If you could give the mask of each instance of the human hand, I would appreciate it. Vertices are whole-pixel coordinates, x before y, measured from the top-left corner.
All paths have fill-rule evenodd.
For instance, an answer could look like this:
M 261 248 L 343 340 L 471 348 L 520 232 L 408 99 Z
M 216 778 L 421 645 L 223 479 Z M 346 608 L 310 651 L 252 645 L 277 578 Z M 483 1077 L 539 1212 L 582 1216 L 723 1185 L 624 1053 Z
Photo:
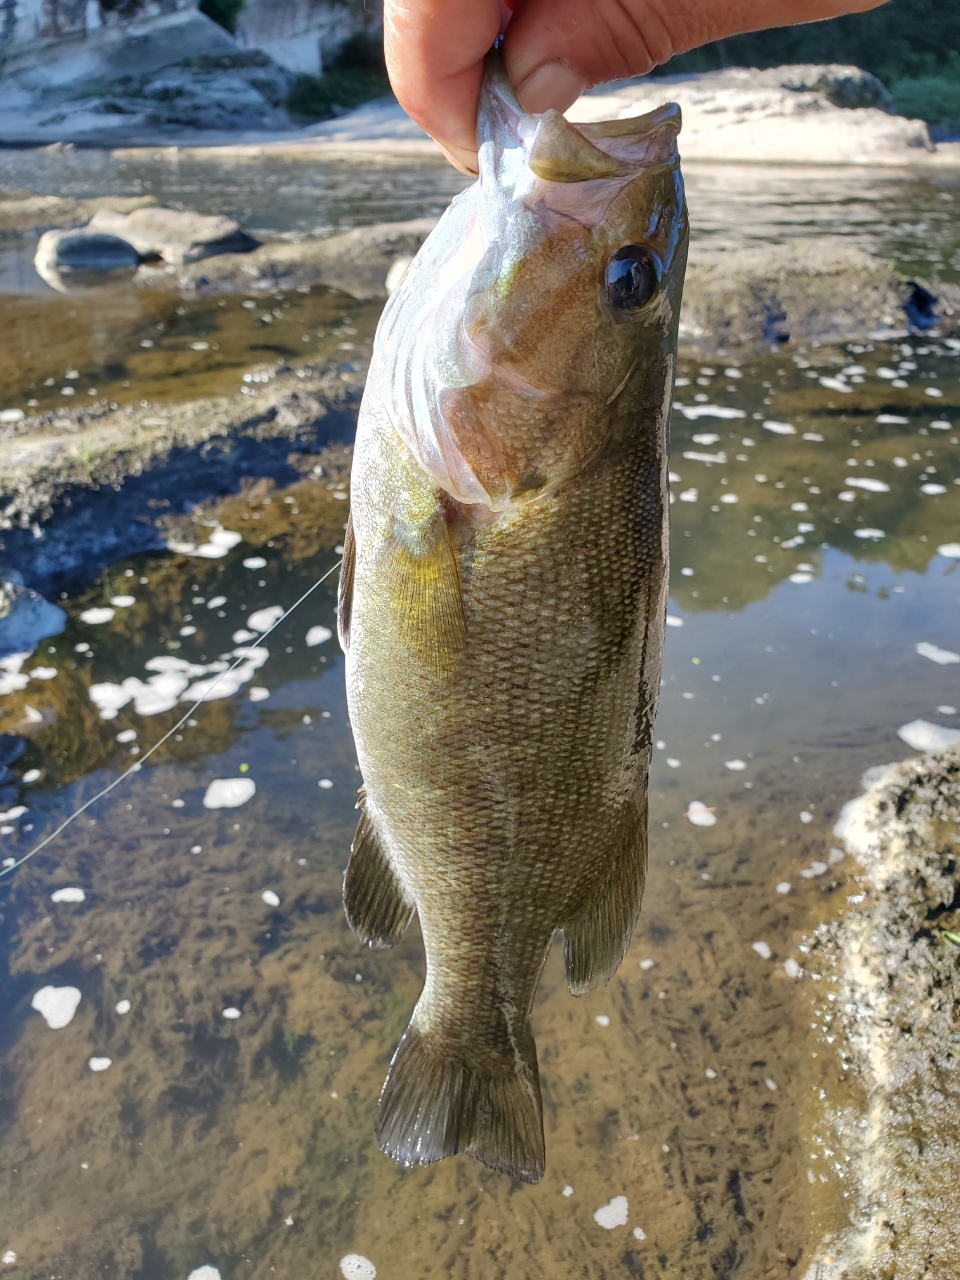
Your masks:
M 475 126 L 484 57 L 508 22 L 503 50 L 507 72 L 524 109 L 536 113 L 552 108 L 565 111 L 584 89 L 611 79 L 645 74 L 674 55 L 715 40 L 753 30 L 830 18 L 877 7 L 884 0 L 516 0 L 509 6 L 502 0 L 385 0 L 384 25 L 386 60 L 392 84 L 401 105 L 437 142 L 454 165 L 466 173 L 477 173 Z

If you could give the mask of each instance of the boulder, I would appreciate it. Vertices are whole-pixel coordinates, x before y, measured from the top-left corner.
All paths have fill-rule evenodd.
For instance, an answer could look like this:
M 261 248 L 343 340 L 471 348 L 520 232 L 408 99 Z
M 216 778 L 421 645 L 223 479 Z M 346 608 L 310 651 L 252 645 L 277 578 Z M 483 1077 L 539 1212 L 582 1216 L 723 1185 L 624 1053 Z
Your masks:
M 107 233 L 107 238 L 121 238 L 133 246 L 137 253 L 145 257 L 158 256 L 169 264 L 181 265 L 219 254 L 247 253 L 258 247 L 259 242 L 244 232 L 235 220 L 219 215 L 204 215 L 190 211 L 181 211 L 160 207 L 145 207 L 126 214 L 109 209 L 98 210 L 89 225 L 90 231 Z
M 731 68 L 716 72 L 645 78 L 602 86 L 583 95 L 567 114 L 574 123 L 624 118 L 651 110 L 668 100 L 678 101 L 684 114 L 680 146 L 683 160 L 720 160 L 731 162 L 881 164 L 906 164 L 934 150 L 926 123 L 889 114 L 893 103 L 880 81 L 856 67 L 802 65 L 769 69 Z
M 61 633 L 66 626 L 67 616 L 63 609 L 47 600 L 35 591 L 22 585 L 18 574 L 10 573 L 6 579 L 0 578 L 0 659 L 15 654 L 27 654 L 33 652 L 41 640 Z
M 34 266 L 41 278 L 58 291 L 65 292 L 73 287 L 132 278 L 140 262 L 140 255 L 128 241 L 114 235 L 85 229 L 49 230 L 40 237 L 34 259 Z

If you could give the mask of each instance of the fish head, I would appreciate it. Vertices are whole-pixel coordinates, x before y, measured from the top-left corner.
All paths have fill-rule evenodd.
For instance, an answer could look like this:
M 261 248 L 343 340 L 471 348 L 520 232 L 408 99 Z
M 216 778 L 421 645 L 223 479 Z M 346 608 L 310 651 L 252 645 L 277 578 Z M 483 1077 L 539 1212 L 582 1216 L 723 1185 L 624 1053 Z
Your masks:
M 451 497 L 500 511 L 534 499 L 579 473 L 610 441 L 650 429 L 661 419 L 672 376 L 688 228 L 677 146 L 680 110 L 672 104 L 637 118 L 574 127 L 556 110 L 533 116 L 522 111 L 496 57 L 487 67 L 478 122 L 480 180 L 456 200 L 425 245 L 384 315 L 378 347 L 385 371 L 390 417 L 424 468 Z

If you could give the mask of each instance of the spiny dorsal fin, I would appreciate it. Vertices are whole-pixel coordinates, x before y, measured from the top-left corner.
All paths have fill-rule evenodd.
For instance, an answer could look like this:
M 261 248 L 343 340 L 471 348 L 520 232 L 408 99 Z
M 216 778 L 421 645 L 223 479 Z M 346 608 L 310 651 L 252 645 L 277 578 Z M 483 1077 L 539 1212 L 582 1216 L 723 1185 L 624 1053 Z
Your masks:
M 630 172 L 622 163 L 598 148 L 552 108 L 541 116 L 528 161 L 529 168 L 540 178 L 552 182 L 569 183 L 615 177 Z
M 351 853 L 344 877 L 343 898 L 345 913 L 350 927 L 360 940 L 377 949 L 394 946 L 412 919 L 414 905 L 405 896 L 396 874 L 391 866 L 365 807 L 365 793 L 361 788 L 359 804 L 361 815 L 351 848 Z

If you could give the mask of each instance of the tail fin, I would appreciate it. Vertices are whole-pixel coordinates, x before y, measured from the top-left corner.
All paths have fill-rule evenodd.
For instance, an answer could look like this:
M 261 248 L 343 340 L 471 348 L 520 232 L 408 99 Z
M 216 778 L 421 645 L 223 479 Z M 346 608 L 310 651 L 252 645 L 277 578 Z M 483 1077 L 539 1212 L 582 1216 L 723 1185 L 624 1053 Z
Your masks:
M 523 1182 L 538 1183 L 544 1172 L 544 1144 L 541 1101 L 535 1044 L 529 1023 L 525 1025 L 516 1046 L 507 1041 L 504 1054 L 484 1064 L 465 1061 L 438 1035 L 421 1031 L 411 1022 L 395 1054 L 380 1099 L 376 1129 L 377 1143 L 383 1152 L 405 1166 L 425 1165 L 462 1151 Z

